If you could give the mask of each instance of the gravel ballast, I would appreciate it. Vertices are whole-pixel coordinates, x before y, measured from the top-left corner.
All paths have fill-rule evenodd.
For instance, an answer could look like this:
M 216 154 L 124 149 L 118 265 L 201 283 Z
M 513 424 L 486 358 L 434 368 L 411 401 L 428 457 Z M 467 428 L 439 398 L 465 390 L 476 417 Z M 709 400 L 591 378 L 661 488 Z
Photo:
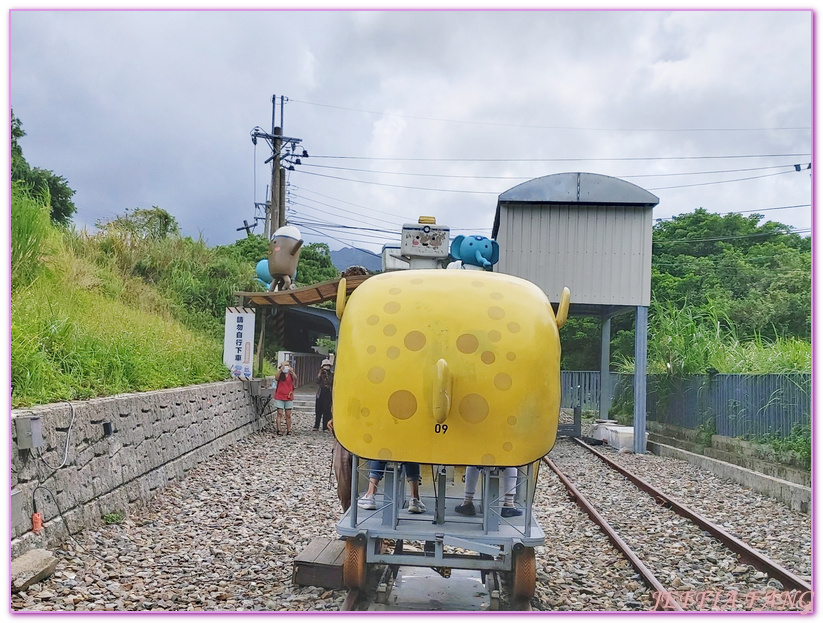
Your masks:
M 311 431 L 314 414 L 294 412 L 292 435 L 278 437 L 270 427 L 230 446 L 190 472 L 182 482 L 172 483 L 146 507 L 132 508 L 124 522 L 83 531 L 54 552 L 60 561 L 53 576 L 12 596 L 12 610 L 110 611 L 261 610 L 338 611 L 346 596 L 345 591 L 292 585 L 292 561 L 315 537 L 338 538 L 335 526 L 342 512 L 330 479 L 332 435 Z M 546 544 L 536 551 L 537 586 L 532 608 L 542 610 L 649 610 L 656 598 L 598 528 L 569 499 L 562 484 L 546 466 L 541 468 L 533 510 L 546 535 Z M 678 461 L 651 456 L 618 455 L 619 460 L 654 484 L 670 491 L 676 482 L 680 498 L 801 576 L 811 573 L 809 518 L 731 483 L 714 483 L 717 479 Z M 707 540 L 700 530 L 666 522 L 654 536 L 645 535 L 649 549 L 638 554 L 668 560 L 689 552 L 689 541 L 699 538 L 701 549 Z M 755 570 L 734 574 L 739 566 L 712 545 L 709 553 L 717 559 L 715 575 L 725 591 L 731 585 L 765 588 L 768 579 L 754 580 Z M 593 480 L 592 466 L 580 458 L 568 442 L 560 440 L 551 455 L 581 489 L 585 478 Z M 643 524 L 648 513 L 632 500 L 596 498 L 594 485 L 591 497 L 598 505 L 612 505 L 614 515 L 624 517 L 618 531 Z M 694 577 L 688 556 L 676 567 L 681 586 L 716 586 L 711 579 Z M 659 576 L 664 585 L 680 591 L 672 577 Z

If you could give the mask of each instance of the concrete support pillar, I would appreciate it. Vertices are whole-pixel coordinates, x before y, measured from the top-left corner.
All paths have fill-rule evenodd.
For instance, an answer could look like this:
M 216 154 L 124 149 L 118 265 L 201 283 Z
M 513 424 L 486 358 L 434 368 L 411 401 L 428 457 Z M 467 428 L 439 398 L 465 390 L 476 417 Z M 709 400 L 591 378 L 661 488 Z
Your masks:
M 634 386 L 634 438 L 633 449 L 635 453 L 645 454 L 646 446 L 645 434 L 646 430 L 646 389 L 647 355 L 648 306 L 637 306 L 636 311 L 635 336 L 635 363 Z
M 611 318 L 604 315 L 601 318 L 601 347 L 600 370 L 600 386 L 599 417 L 607 420 L 611 404 L 611 393 L 609 364 L 610 358 L 610 352 Z

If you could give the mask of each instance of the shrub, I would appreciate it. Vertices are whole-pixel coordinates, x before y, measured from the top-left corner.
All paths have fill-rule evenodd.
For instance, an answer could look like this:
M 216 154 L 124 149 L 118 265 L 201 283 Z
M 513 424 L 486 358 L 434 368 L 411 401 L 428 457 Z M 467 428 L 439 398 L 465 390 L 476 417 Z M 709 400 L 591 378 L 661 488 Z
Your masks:
M 41 272 L 51 229 L 48 202 L 48 195 L 44 198 L 35 196 L 20 182 L 16 182 L 11 185 L 11 251 L 10 255 L 11 265 L 11 290 L 15 290 L 28 285 L 34 281 Z

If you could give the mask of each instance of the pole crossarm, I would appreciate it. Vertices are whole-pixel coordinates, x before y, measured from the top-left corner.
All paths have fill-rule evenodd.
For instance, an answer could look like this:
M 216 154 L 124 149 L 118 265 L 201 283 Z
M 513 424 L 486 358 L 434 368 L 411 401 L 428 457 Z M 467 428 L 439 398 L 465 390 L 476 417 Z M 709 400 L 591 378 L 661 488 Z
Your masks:
M 337 295 L 337 289 L 340 278 L 290 290 L 267 292 L 236 292 L 235 296 L 241 306 L 261 307 L 278 306 L 306 306 L 320 303 L 330 300 L 335 300 Z M 346 278 L 346 294 L 350 294 L 371 275 L 353 275 Z

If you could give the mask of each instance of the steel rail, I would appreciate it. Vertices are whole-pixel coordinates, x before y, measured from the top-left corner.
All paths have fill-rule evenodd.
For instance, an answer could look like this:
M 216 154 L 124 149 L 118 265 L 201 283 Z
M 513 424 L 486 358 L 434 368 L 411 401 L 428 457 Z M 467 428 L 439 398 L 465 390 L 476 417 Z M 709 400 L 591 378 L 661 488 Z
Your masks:
M 552 469 L 567 489 L 570 498 L 599 526 L 602 531 L 630 563 L 649 587 L 656 591 L 658 595 L 668 594 L 666 590 L 652 572 L 639 558 L 588 500 L 574 485 L 562 471 L 549 459 L 544 456 L 543 461 Z M 675 600 L 666 599 L 662 601 L 658 599 L 653 609 L 684 611 Z
M 351 611 L 355 610 L 355 605 L 358 600 L 360 596 L 360 590 L 355 588 L 349 590 L 345 599 L 343 603 L 340 608 L 340 611 Z
M 808 592 L 812 591 L 811 585 L 756 550 L 721 527 L 669 496 L 665 493 L 610 459 L 581 440 L 574 437 L 575 441 L 632 482 L 637 487 L 648 494 L 659 503 L 691 521 L 722 543 L 733 552 L 739 555 L 741 562 L 751 565 L 757 569 L 780 581 L 784 588 Z

